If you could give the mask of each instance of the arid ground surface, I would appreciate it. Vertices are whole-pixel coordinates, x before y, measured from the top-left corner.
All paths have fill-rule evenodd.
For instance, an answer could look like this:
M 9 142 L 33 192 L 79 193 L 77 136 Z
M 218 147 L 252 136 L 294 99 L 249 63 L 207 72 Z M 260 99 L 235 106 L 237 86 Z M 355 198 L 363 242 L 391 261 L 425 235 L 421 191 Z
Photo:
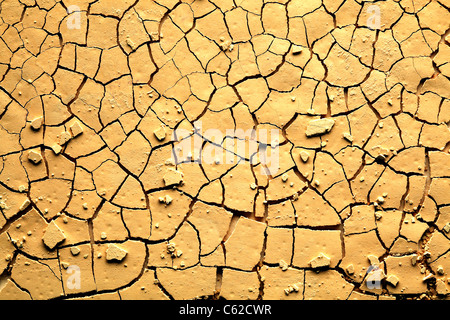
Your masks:
M 446 299 L 450 289 L 450 0 L 180 0 L 0 0 L 0 299 L 235 299 L 299 300 L 348 299 Z

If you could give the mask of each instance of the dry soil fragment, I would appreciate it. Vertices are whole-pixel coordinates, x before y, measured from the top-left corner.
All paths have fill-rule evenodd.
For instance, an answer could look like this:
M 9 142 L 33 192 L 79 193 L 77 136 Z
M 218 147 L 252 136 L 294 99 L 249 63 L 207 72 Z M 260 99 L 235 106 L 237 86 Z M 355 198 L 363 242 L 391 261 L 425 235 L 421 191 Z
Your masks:
M 427 181 L 427 176 L 410 176 L 409 179 L 409 184 L 410 186 L 409 191 L 405 199 L 405 205 L 404 212 L 413 212 L 418 210 L 419 204 L 423 204 L 424 195 L 426 187 Z
M 165 174 L 163 179 L 166 186 L 177 185 L 179 185 L 183 180 L 183 173 L 174 169 L 168 169 Z
M 146 209 L 146 197 L 143 189 L 141 183 L 137 179 L 130 175 L 126 179 L 111 201 L 113 203 L 118 206 L 130 208 L 135 209 Z
M 28 154 L 28 159 L 35 164 L 39 164 L 42 160 L 42 156 L 41 153 L 33 150 L 31 150 Z
M 68 142 L 72 139 L 72 137 L 70 133 L 66 131 L 64 132 L 63 132 L 59 135 L 58 144 L 61 146 L 65 145 Z
M 108 248 L 106 251 L 106 260 L 109 261 L 121 261 L 125 258 L 128 253 L 127 251 L 114 244 L 110 244 L 109 243 Z
M 198 195 L 200 191 L 203 187 L 208 185 L 209 181 L 206 177 L 202 169 L 199 164 L 190 162 L 191 163 L 185 163 L 178 166 L 178 170 L 183 171 L 183 182 L 178 188 L 182 191 L 194 197 Z M 216 201 L 212 202 L 218 202 L 218 198 L 216 197 Z
M 400 152 L 389 161 L 389 165 L 391 165 L 395 170 L 407 173 L 412 172 L 416 173 L 423 174 L 425 166 L 425 148 L 415 147 L 413 148 L 406 149 Z
M 407 90 L 411 92 L 415 92 L 420 82 L 423 78 L 428 78 L 432 76 L 434 72 L 432 64 L 432 60 L 428 57 L 410 57 L 403 59 L 394 64 L 389 75 L 385 81 L 389 88 L 400 82 Z
M 66 237 L 62 231 L 56 224 L 53 220 L 48 226 L 42 239 L 46 246 L 51 250 L 52 250 L 59 244 L 63 242 L 66 238 Z
M 410 252 L 415 251 L 419 242 L 422 237 L 424 233 L 429 227 L 427 224 L 416 220 L 413 216 L 406 214 L 401 225 L 400 234 L 408 240 L 408 242 L 412 242 Z M 395 251 L 395 248 L 392 249 Z
M 399 281 L 399 279 L 394 275 L 389 275 L 386 279 L 387 282 L 394 287 L 396 287 Z
M 43 117 L 39 117 L 34 119 L 31 122 L 31 128 L 32 126 L 33 130 L 37 130 L 35 131 L 39 130 L 42 126 L 43 122 Z
M 151 224 L 151 215 L 148 209 L 143 210 L 127 209 L 125 207 L 122 211 L 122 217 L 126 228 L 129 232 L 131 237 L 146 239 L 150 238 Z
M 446 252 L 448 244 L 448 238 L 444 236 L 441 232 L 436 231 L 432 233 L 431 237 L 425 247 L 425 249 L 428 252 L 427 257 L 428 257 L 430 261 L 434 261 Z
M 450 140 L 450 131 L 445 124 L 436 125 L 428 124 L 424 124 L 420 137 L 419 145 L 427 147 L 438 149 L 442 151 Z
M 327 133 L 330 132 L 336 122 L 332 119 L 326 118 L 323 119 L 313 120 L 309 122 L 306 132 L 306 136 L 309 137 L 319 136 Z
M 369 198 L 371 202 L 376 203 L 384 208 L 400 208 L 401 203 L 403 195 L 407 192 L 407 178 L 403 175 L 397 174 L 392 170 L 390 168 L 386 168 L 379 179 L 373 187 L 372 191 L 370 193 Z
M 93 191 L 79 191 L 75 190 L 71 199 L 65 211 L 78 218 L 87 219 L 91 218 L 94 214 L 96 210 L 99 206 L 102 200 L 102 198 L 98 195 L 96 191 L 92 190 Z
M 92 301 L 117 301 L 121 300 L 121 299 L 120 295 L 116 292 L 113 292 L 109 293 L 104 293 L 85 296 L 78 298 L 71 298 L 70 300 Z
M 169 241 L 149 246 L 148 247 L 150 258 L 149 256 L 148 266 L 153 267 L 153 266 L 160 267 L 171 267 L 177 270 L 189 268 L 199 263 L 200 244 L 197 232 L 190 223 L 184 223 L 177 232 L 174 238 Z
M 20 212 L 20 209 L 25 201 L 28 199 L 26 194 L 17 192 L 13 192 L 6 188 L 0 185 L 0 207 L 6 219 L 9 219 L 15 215 Z M 21 191 L 26 191 L 25 189 Z
M 440 209 L 440 214 L 438 219 L 436 222 L 436 224 L 439 228 L 440 229 L 444 230 L 447 234 L 450 232 L 450 208 L 448 207 L 444 207 Z M 434 215 L 433 218 L 432 220 L 434 220 Z M 434 209 L 436 210 L 435 206 Z
M 78 136 L 83 133 L 83 128 L 80 126 L 79 122 L 75 121 L 70 127 L 70 130 L 73 138 L 74 138 Z
M 449 291 L 446 284 L 443 280 L 439 279 L 436 282 L 436 291 L 438 295 L 447 295 Z
M 156 128 L 153 132 L 156 138 L 160 141 L 161 141 L 165 140 L 166 136 L 166 131 L 164 126 L 162 126 L 157 129 Z
M 345 181 L 345 175 L 342 167 L 330 154 L 323 152 L 318 152 L 315 159 L 314 166 L 315 166 L 313 179 L 315 188 L 322 193 L 331 187 L 336 186 L 338 182 Z
M 347 300 L 378 300 L 376 295 L 373 295 L 365 294 L 355 291 L 353 291 L 350 296 L 349 296 Z
M 300 154 L 301 159 L 304 163 L 308 162 L 309 156 L 309 154 L 305 151 L 301 151 Z
M 360 63 L 359 59 L 357 57 L 345 50 L 336 43 L 332 48 L 327 58 L 324 62 L 329 72 L 327 79 L 330 83 L 339 86 L 349 86 L 359 84 L 364 80 L 365 76 L 369 73 L 370 69 Z
M 322 253 L 320 253 L 317 257 L 310 261 L 311 268 L 315 269 L 318 268 L 329 267 L 330 265 L 330 261 L 332 260 Z
M 70 250 L 73 256 L 77 256 L 80 252 L 80 249 L 77 247 L 71 247 L 71 248 Z
M 51 146 L 51 147 L 53 151 L 56 155 L 60 154 L 62 150 L 62 148 L 59 144 L 55 144 Z

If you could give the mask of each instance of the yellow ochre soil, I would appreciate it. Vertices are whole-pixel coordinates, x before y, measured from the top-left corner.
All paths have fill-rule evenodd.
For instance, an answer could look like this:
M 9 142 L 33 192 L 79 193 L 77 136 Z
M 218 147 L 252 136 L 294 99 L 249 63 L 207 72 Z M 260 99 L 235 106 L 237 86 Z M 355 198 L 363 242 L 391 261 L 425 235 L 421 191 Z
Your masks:
M 450 289 L 450 21 L 449 0 L 152 0 L 0 0 L 0 299 L 293 299 L 447 299 Z

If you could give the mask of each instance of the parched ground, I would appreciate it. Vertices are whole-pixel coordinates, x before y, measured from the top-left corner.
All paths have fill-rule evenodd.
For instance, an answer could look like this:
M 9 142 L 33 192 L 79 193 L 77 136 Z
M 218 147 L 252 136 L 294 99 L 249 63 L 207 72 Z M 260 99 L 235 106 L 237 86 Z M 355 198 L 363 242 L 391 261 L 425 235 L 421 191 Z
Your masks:
M 375 1 L 347 0 L 61 0 L 0 0 L 0 299 L 312 299 L 446 299 L 450 289 L 450 13 L 448 0 L 397 0 Z

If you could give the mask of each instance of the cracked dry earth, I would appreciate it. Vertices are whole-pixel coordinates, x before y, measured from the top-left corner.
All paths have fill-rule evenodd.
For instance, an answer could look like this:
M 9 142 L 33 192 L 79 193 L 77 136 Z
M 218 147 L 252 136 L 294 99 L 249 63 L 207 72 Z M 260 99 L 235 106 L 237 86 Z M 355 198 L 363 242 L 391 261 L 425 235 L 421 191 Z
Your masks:
M 449 1 L 407 0 L 368 1 L 352 0 L 165 0 L 147 1 L 121 0 L 2 0 L 0 6 L 0 299 L 379 299 L 445 299 L 450 289 L 450 92 Z M 230 161 L 199 162 L 200 154 L 213 145 L 222 149 Z M 249 149 L 250 144 L 279 155 L 275 170 Z M 176 158 L 181 143 L 190 139 L 201 142 L 184 159 Z M 260 137 L 268 130 L 280 131 L 279 139 L 268 143 Z M 375 21 L 378 7 L 379 26 L 369 28 L 367 23 Z M 207 129 L 218 129 L 223 135 L 206 135 Z M 249 137 L 236 129 L 255 129 Z M 245 150 L 235 148 L 243 141 Z

